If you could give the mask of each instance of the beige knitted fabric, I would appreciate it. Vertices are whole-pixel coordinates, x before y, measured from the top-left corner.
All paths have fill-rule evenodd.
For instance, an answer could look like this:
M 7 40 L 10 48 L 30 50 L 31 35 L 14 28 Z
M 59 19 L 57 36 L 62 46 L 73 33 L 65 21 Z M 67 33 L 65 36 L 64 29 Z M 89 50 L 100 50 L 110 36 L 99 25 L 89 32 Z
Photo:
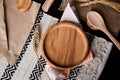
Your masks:
M 0 12 L 2 11 L 2 13 L 0 13 L 0 52 L 1 50 L 0 55 L 0 56 L 4 56 L 7 59 L 8 63 L 13 64 L 17 61 L 16 60 L 20 54 L 22 49 L 33 26 L 39 9 L 40 6 L 41 5 L 35 2 L 33 2 L 29 10 L 30 11 L 25 12 L 21 12 L 17 9 L 16 4 L 17 0 L 0 0 Z

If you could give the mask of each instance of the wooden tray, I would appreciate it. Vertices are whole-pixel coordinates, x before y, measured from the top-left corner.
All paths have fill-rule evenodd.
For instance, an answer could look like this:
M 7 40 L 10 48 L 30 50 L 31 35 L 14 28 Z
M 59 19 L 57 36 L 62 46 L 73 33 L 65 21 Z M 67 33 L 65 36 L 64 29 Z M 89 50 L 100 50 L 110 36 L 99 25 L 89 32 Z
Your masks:
M 68 68 L 69 69 L 74 67 L 80 64 L 86 57 L 88 50 L 88 41 L 86 36 L 84 32 L 80 27 L 79 29 L 79 26 L 74 23 L 65 21 L 61 22 L 60 22 L 56 24 L 55 24 L 48 28 L 44 34 L 41 39 L 41 42 L 40 42 L 42 54 L 43 56 L 51 66 L 56 68 L 59 69 L 64 69 Z

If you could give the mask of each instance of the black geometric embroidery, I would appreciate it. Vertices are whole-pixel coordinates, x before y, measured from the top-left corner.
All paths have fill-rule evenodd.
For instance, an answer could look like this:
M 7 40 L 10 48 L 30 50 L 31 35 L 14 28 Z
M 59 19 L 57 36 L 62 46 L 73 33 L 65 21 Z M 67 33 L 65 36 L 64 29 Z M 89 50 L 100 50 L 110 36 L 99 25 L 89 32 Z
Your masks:
M 33 74 L 31 74 L 31 77 L 29 78 L 30 80 L 38 80 L 38 68 L 36 64 L 34 70 L 32 72 Z M 32 77 L 33 76 L 33 77 Z
M 32 80 L 38 80 L 38 74 L 40 73 L 41 75 L 44 70 L 46 63 L 45 59 L 41 56 L 40 56 L 39 60 L 40 68 L 38 70 L 38 68 L 36 64 L 33 71 L 32 70 L 32 75 L 31 73 L 29 79 Z M 77 66 L 79 67 L 76 67 L 72 69 L 71 69 L 69 77 L 62 80 L 76 80 L 76 78 L 80 72 L 79 72 L 82 66 Z M 39 70 L 40 72 L 38 73 Z
M 62 80 L 76 80 L 76 76 L 77 77 L 82 66 L 77 66 L 79 67 L 76 67 L 72 69 L 71 68 L 70 74 L 68 78 Z
M 34 70 L 32 71 L 32 74 L 31 73 L 29 78 L 30 80 L 38 80 L 38 77 L 41 75 L 45 67 L 46 63 L 45 59 L 41 55 L 38 62 L 38 64 L 40 65 L 38 69 L 37 64 L 35 65 Z M 39 74 L 40 73 L 40 74 Z M 38 76 L 39 75 L 39 76 Z
M 42 64 L 44 68 L 46 64 L 43 64 L 44 63 L 46 62 L 44 58 L 41 56 L 40 55 L 39 62 L 42 63 Z
M 8 64 L 8 66 L 6 68 L 4 73 L 3 74 L 1 79 L 0 80 L 11 80 L 11 79 L 17 68 L 20 63 L 20 62 L 22 59 L 22 58 L 26 51 L 28 47 L 30 42 L 31 42 L 32 36 L 34 35 L 35 27 L 36 29 L 38 22 L 39 24 L 43 16 L 43 11 L 39 10 L 35 23 L 29 35 L 27 41 L 26 39 L 25 45 L 22 50 L 20 55 L 15 64 L 13 65 Z

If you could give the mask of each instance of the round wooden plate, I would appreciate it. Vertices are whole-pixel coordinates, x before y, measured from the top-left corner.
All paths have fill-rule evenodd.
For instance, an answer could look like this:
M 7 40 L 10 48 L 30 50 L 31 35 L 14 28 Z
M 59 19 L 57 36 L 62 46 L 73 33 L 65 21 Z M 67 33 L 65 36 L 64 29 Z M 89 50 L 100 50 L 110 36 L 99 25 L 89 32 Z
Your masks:
M 65 21 L 61 22 L 60 22 L 56 24 L 55 24 L 48 28 L 42 37 L 40 43 L 42 54 L 43 56 L 52 67 L 59 69 L 69 69 L 74 67 L 78 65 L 86 58 L 88 50 L 88 41 L 86 36 L 83 30 L 79 28 L 79 26 L 74 23 Z
M 17 0 L 17 4 L 16 5 L 18 9 L 22 12 L 24 12 L 28 11 L 32 3 L 32 0 Z

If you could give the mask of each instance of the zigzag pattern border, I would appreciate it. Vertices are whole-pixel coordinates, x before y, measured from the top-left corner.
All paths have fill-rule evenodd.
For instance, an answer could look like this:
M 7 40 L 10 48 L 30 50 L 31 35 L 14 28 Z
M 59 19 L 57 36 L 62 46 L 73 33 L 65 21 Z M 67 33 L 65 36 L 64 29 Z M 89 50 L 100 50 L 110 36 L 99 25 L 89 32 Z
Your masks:
M 34 34 L 34 32 L 37 26 L 40 22 L 43 16 L 43 10 L 42 12 L 39 8 L 39 13 L 38 11 L 37 17 L 35 21 L 34 25 L 29 35 L 27 41 L 26 39 L 25 45 L 22 50 L 20 55 L 15 64 L 13 65 L 8 64 L 8 66 L 6 68 L 4 73 L 3 74 L 1 79 L 0 80 L 11 80 L 13 75 L 15 72 L 15 71 L 20 63 L 20 62 L 22 59 L 22 58 L 26 51 L 30 42 L 31 42 L 32 38 Z
M 44 70 L 46 63 L 45 59 L 41 56 L 40 55 L 39 62 L 40 66 L 38 70 L 37 63 L 35 66 L 33 72 L 32 70 L 32 75 L 31 73 L 29 79 L 32 80 L 40 80 L 38 78 L 39 76 L 38 75 L 41 75 Z M 80 72 L 78 71 L 80 70 L 82 66 L 77 66 L 79 67 L 76 67 L 72 69 L 71 69 L 69 77 L 62 80 L 76 80 L 76 78 Z M 38 72 L 39 71 L 41 72 Z M 40 73 L 41 74 L 39 74 L 39 73 Z
M 76 78 L 80 72 L 78 71 L 80 70 L 82 66 L 77 66 L 79 67 L 74 67 L 76 68 L 71 69 L 69 77 L 62 80 L 76 80 Z
M 38 63 L 40 65 L 38 69 L 37 64 L 35 66 L 33 72 L 32 70 L 32 74 L 30 74 L 29 80 L 40 80 L 38 79 L 40 75 L 41 75 L 44 70 L 46 63 L 45 59 L 41 56 L 40 57 Z M 40 73 L 40 74 L 39 75 L 39 73 Z

